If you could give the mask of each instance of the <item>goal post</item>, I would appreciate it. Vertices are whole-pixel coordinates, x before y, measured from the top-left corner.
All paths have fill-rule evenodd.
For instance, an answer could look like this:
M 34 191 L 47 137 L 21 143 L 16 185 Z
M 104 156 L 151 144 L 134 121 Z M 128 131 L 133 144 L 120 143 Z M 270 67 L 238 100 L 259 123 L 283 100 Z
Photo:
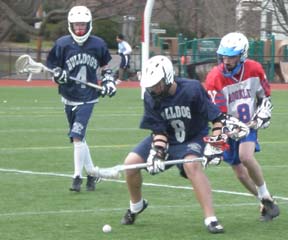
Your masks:
M 155 0 L 147 0 L 146 3 L 142 20 L 142 25 L 141 48 L 141 72 L 143 72 L 144 64 L 149 58 L 149 54 L 150 38 L 150 27 L 152 12 Z M 145 98 L 144 97 L 144 95 L 145 89 L 141 88 L 141 99 Z M 139 76 L 140 78 L 140 82 L 141 80 L 141 76 Z

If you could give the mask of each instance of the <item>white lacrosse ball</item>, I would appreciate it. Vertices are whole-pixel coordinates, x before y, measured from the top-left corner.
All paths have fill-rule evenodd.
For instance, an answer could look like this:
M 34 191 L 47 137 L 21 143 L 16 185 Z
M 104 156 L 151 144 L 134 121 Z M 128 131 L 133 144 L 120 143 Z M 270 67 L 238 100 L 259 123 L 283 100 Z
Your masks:
M 108 233 L 112 231 L 112 227 L 108 224 L 105 224 L 102 229 L 102 230 L 104 233 Z

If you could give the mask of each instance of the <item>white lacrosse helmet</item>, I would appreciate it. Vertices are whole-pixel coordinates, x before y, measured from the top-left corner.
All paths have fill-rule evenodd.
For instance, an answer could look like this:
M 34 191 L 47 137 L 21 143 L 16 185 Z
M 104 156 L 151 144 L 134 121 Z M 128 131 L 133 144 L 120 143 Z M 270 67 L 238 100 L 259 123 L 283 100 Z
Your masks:
M 72 7 L 68 14 L 68 29 L 74 40 L 80 45 L 84 43 L 88 38 L 92 30 L 92 16 L 90 10 L 85 6 L 76 6 Z M 83 22 L 87 23 L 87 29 L 85 34 L 81 35 L 81 36 L 76 34 L 73 29 L 73 23 L 83 23 Z
M 149 88 L 155 85 L 161 81 L 162 80 L 163 80 L 165 85 L 170 87 L 171 85 L 174 81 L 174 71 L 172 62 L 165 56 L 161 55 L 157 55 L 149 59 L 146 63 L 143 70 L 141 78 L 141 87 L 145 88 Z
M 249 42 L 245 35 L 241 33 L 237 32 L 231 32 L 226 35 L 221 39 L 220 44 L 217 50 L 218 60 L 219 64 L 222 64 L 223 60 L 223 56 L 233 57 L 236 56 L 240 56 L 240 60 L 237 64 L 233 69 L 229 71 L 224 67 L 222 74 L 226 77 L 234 78 L 233 77 L 234 75 L 238 73 L 238 72 L 241 68 L 244 62 L 248 56 Z
M 248 56 L 249 43 L 247 38 L 246 37 L 246 36 L 241 33 L 237 32 L 231 32 L 233 33 L 229 33 L 222 38 L 220 42 L 220 44 L 217 51 L 217 54 L 223 56 L 229 56 L 231 57 L 240 55 L 240 61 L 243 63 Z

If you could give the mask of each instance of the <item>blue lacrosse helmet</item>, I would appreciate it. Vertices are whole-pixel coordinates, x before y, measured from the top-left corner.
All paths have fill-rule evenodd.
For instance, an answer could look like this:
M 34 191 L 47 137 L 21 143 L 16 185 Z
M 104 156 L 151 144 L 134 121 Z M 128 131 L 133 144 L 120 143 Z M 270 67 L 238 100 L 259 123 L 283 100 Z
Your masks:
M 236 56 L 240 56 L 240 60 L 232 71 L 228 71 L 224 65 L 224 70 L 222 70 L 223 75 L 226 77 L 233 77 L 239 71 L 242 66 L 248 55 L 249 44 L 248 40 L 244 34 L 237 32 L 233 32 L 226 35 L 221 39 L 220 44 L 217 50 L 217 53 L 219 64 L 223 64 L 222 63 L 223 56 L 233 57 Z

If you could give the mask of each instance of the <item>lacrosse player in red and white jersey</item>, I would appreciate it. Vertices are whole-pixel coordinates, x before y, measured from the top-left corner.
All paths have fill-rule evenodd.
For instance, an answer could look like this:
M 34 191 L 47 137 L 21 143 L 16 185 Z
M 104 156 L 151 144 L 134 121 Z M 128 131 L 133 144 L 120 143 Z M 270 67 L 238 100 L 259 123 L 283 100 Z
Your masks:
M 231 149 L 224 151 L 224 161 L 230 164 L 240 182 L 253 194 L 258 197 L 261 202 L 261 215 L 260 220 L 265 221 L 271 220 L 280 214 L 279 208 L 272 197 L 266 185 L 261 167 L 255 158 L 254 153 L 260 151 L 260 147 L 257 141 L 257 130 L 267 128 L 270 124 L 272 105 L 270 96 L 271 90 L 264 71 L 260 63 L 247 58 L 249 45 L 248 39 L 242 33 L 236 32 L 232 32 L 223 37 L 218 48 L 217 53 L 219 65 L 214 67 L 208 74 L 205 83 L 207 91 L 211 99 L 219 108 L 222 112 L 235 117 L 247 124 L 250 128 L 250 132 L 248 136 L 240 139 L 227 139 Z

